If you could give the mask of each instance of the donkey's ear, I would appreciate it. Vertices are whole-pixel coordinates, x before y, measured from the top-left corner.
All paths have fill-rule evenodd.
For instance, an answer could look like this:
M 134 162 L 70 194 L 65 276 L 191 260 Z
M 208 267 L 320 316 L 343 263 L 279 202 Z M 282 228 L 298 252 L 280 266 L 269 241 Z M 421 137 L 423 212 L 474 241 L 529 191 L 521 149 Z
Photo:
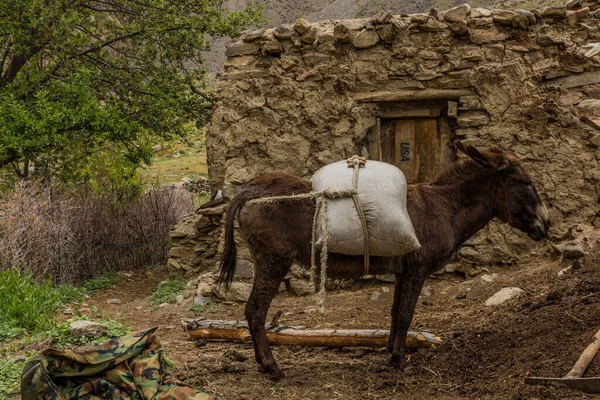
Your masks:
M 491 151 L 481 152 L 473 146 L 469 145 L 465 147 L 467 153 L 474 161 L 487 168 L 495 169 L 497 171 L 502 171 L 506 169 L 510 166 L 510 161 L 505 157 L 504 152 L 500 147 L 494 146 L 489 150 Z
M 465 154 L 468 155 L 468 154 L 467 150 L 465 146 L 462 142 L 463 141 L 457 141 L 455 142 L 454 143 L 455 147 L 460 151 Z
M 482 153 L 475 147 L 471 145 L 466 145 L 464 152 L 461 148 L 461 152 L 462 151 L 479 164 L 487 168 L 494 168 L 494 167 L 490 161 L 489 157 L 488 157 Z

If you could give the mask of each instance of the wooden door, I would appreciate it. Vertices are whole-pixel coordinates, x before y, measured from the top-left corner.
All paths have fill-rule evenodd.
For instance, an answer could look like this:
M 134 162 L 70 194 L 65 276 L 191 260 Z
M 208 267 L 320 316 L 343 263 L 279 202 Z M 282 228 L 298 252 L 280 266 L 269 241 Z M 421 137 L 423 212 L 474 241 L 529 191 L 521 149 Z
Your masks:
M 382 161 L 395 165 L 403 171 L 409 183 L 432 181 L 441 170 L 441 152 L 440 137 L 438 131 L 438 119 L 401 119 L 399 120 L 382 120 L 380 125 L 381 155 Z

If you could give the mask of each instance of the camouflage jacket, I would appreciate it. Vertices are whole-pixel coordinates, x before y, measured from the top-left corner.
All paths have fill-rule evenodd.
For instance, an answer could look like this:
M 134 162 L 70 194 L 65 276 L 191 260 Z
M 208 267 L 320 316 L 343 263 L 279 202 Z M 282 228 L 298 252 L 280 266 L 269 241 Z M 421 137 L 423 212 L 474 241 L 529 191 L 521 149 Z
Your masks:
M 21 381 L 21 394 L 23 400 L 72 400 L 79 399 L 94 400 L 98 399 L 123 400 L 217 400 L 217 398 L 198 391 L 180 382 L 171 376 L 167 370 L 167 362 L 155 333 L 156 327 L 147 330 L 133 333 L 124 337 L 110 340 L 102 345 L 84 348 L 80 351 L 48 349 L 42 352 L 28 363 L 24 368 Z

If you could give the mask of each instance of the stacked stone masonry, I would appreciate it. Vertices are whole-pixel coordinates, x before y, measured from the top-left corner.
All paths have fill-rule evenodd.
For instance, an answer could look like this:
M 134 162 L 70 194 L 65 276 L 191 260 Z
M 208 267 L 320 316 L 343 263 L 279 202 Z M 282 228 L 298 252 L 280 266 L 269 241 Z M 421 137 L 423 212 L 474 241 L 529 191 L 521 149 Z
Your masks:
M 385 11 L 369 19 L 311 22 L 301 19 L 292 24 L 245 33 L 226 49 L 227 60 L 219 91 L 218 102 L 207 137 L 209 176 L 212 190 L 223 189 L 226 198 L 232 198 L 241 186 L 255 176 L 274 171 L 285 171 L 309 179 L 318 168 L 354 153 L 370 157 L 369 140 L 377 128 L 383 106 L 415 107 L 428 102 L 448 102 L 445 111 L 452 124 L 445 145 L 454 158 L 453 140 L 461 140 L 480 147 L 497 144 L 521 157 L 530 171 L 555 223 L 551 231 L 551 240 L 567 240 L 582 226 L 600 226 L 600 131 L 582 122 L 581 115 L 600 119 L 600 55 L 587 56 L 588 44 L 600 42 L 600 1 L 569 0 L 564 6 L 532 10 L 490 10 L 462 5 L 444 12 L 433 10 L 427 14 L 393 15 Z M 458 252 L 461 259 L 475 263 L 511 262 L 536 248 L 532 242 L 505 225 L 493 222 Z M 216 251 L 218 216 L 201 215 L 211 230 L 178 237 L 196 249 L 205 246 L 209 255 Z M 195 254 L 195 264 L 203 269 L 213 269 L 217 258 Z M 241 257 L 249 259 L 247 251 L 241 250 Z

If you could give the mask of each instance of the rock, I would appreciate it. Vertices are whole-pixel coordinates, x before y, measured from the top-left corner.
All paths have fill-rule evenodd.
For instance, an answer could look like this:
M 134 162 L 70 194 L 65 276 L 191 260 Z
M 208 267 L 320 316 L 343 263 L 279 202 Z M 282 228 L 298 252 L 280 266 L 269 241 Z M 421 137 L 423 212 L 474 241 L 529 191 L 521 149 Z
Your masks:
M 91 339 L 101 337 L 105 332 L 107 328 L 104 324 L 98 322 L 83 320 L 79 321 L 74 321 L 69 324 L 69 329 L 72 335 L 79 337 L 83 336 Z
M 517 9 L 516 11 L 519 15 L 527 17 L 528 21 L 529 19 L 529 24 L 532 25 L 536 24 L 537 20 L 535 14 L 529 11 L 521 9 Z
M 370 299 L 372 301 L 376 301 L 380 298 L 381 294 L 380 292 L 374 291 L 371 296 Z
M 526 291 L 517 287 L 506 287 L 497 292 L 485 302 L 485 306 L 494 306 L 502 304 L 510 300 L 517 298 Z
M 421 295 L 425 297 L 430 297 L 432 294 L 433 293 L 432 288 L 431 286 L 424 286 L 421 291 Z
M 311 23 L 307 20 L 303 18 L 300 18 L 296 20 L 294 25 L 294 29 L 297 33 L 301 35 L 305 33 L 310 29 L 311 25 Z
M 457 122 L 460 127 L 475 127 L 487 125 L 490 123 L 490 119 L 487 113 L 479 111 L 471 111 L 465 112 L 460 113 L 457 119 Z
M 258 54 L 259 48 L 257 44 L 240 41 L 232 43 L 228 46 L 225 52 L 225 57 L 230 57 L 246 55 Z
M 201 295 L 197 295 L 194 299 L 194 304 L 198 306 L 203 306 L 207 305 L 210 301 L 210 299 Z
M 177 294 L 176 299 L 177 304 L 181 304 L 184 300 L 185 299 L 184 295 L 178 295 Z
M 277 291 L 279 293 L 286 292 L 287 290 L 287 286 L 285 282 L 281 282 L 279 287 Z
M 493 282 L 497 278 L 497 274 L 484 274 L 480 276 L 481 280 L 487 283 L 489 283 Z
M 382 41 L 387 44 L 392 44 L 397 35 L 398 30 L 395 24 L 386 24 L 377 28 L 377 31 Z
M 377 274 L 376 279 L 382 282 L 391 283 L 395 283 L 395 276 L 392 274 L 386 274 L 384 275 L 378 275 Z
M 527 30 L 531 22 L 529 17 L 526 15 L 520 14 L 518 13 L 513 17 L 512 22 L 512 26 L 515 28 L 523 30 Z
M 489 17 L 492 15 L 492 11 L 488 10 L 490 9 L 482 8 L 475 8 L 471 10 L 470 17 L 472 18 Z
M 516 12 L 507 10 L 496 9 L 492 11 L 492 17 L 494 22 L 498 23 L 503 25 L 512 26 L 512 22 L 513 18 L 518 14 Z
M 273 35 L 278 39 L 283 40 L 289 40 L 292 36 L 294 32 L 294 28 L 290 25 L 289 24 L 285 24 L 278 27 L 273 31 Z
M 273 55 L 278 55 L 284 52 L 284 50 L 280 42 L 276 40 L 271 40 L 264 44 L 262 48 L 266 53 Z
M 376 45 L 380 40 L 380 38 L 376 31 L 368 30 L 361 32 L 352 39 L 352 44 L 355 48 L 364 49 L 372 47 Z
M 580 245 L 567 245 L 562 251 L 562 257 L 565 259 L 572 259 L 577 258 L 584 257 L 586 254 L 582 246 Z
M 584 115 L 591 118 L 600 118 L 600 100 L 596 99 L 588 99 L 580 102 L 577 106 L 578 110 Z
M 560 270 L 557 274 L 558 277 L 562 276 L 566 273 L 573 269 L 573 265 L 571 265 L 567 267 Z
M 581 9 L 573 11 L 567 11 L 566 18 L 567 22 L 571 25 L 575 25 L 582 20 L 590 15 L 590 11 L 589 7 L 586 7 Z
M 462 21 L 458 22 L 450 23 L 449 26 L 452 32 L 457 36 L 466 36 L 468 32 L 468 30 L 467 25 L 465 21 Z
M 380 12 L 368 20 L 374 25 L 382 25 L 388 23 L 393 17 L 392 13 L 388 10 L 385 10 Z
M 254 30 L 252 31 L 244 32 L 241 36 L 242 41 L 247 42 L 251 42 L 257 39 L 261 38 L 265 31 L 264 27 L 263 29 Z
M 289 279 L 290 288 L 295 294 L 299 296 L 303 296 L 314 293 L 315 289 L 310 284 L 309 280 L 302 278 L 293 277 Z
M 563 6 L 550 6 L 542 9 L 541 13 L 542 17 L 557 17 L 564 16 L 566 13 L 566 8 Z
M 342 43 L 350 43 L 353 39 L 354 35 L 352 31 L 346 24 L 342 23 L 338 24 L 334 28 L 333 34 L 336 39 Z
M 121 300 L 117 298 L 113 298 L 106 300 L 106 303 L 109 304 L 120 304 L 121 302 Z
M 230 284 L 229 290 L 225 290 L 225 285 L 217 285 L 213 288 L 213 292 L 219 299 L 227 301 L 234 301 L 243 302 L 247 301 L 252 289 L 252 283 L 235 281 Z
M 452 8 L 446 11 L 443 16 L 446 21 L 451 22 L 457 22 L 464 21 L 471 12 L 471 8 L 468 4 L 464 4 L 459 6 Z
M 564 3 L 564 7 L 568 10 L 572 10 L 580 7 L 582 3 L 582 0 L 568 0 L 568 1 Z
M 301 42 L 308 44 L 310 44 L 314 43 L 317 39 L 318 32 L 316 28 L 310 28 L 307 32 L 300 37 Z
M 197 295 L 203 296 L 206 297 L 213 297 L 213 292 L 214 282 L 211 278 L 210 280 L 203 281 L 199 283 L 196 291 Z
M 478 44 L 483 44 L 503 41 L 508 38 L 508 35 L 495 29 L 469 29 L 469 38 L 473 43 Z
M 159 309 L 163 309 L 168 307 L 171 305 L 168 303 L 161 303 L 158 307 Z
M 253 279 L 254 275 L 254 266 L 252 262 L 242 259 L 238 259 L 236 263 L 235 275 L 240 277 L 244 279 Z

